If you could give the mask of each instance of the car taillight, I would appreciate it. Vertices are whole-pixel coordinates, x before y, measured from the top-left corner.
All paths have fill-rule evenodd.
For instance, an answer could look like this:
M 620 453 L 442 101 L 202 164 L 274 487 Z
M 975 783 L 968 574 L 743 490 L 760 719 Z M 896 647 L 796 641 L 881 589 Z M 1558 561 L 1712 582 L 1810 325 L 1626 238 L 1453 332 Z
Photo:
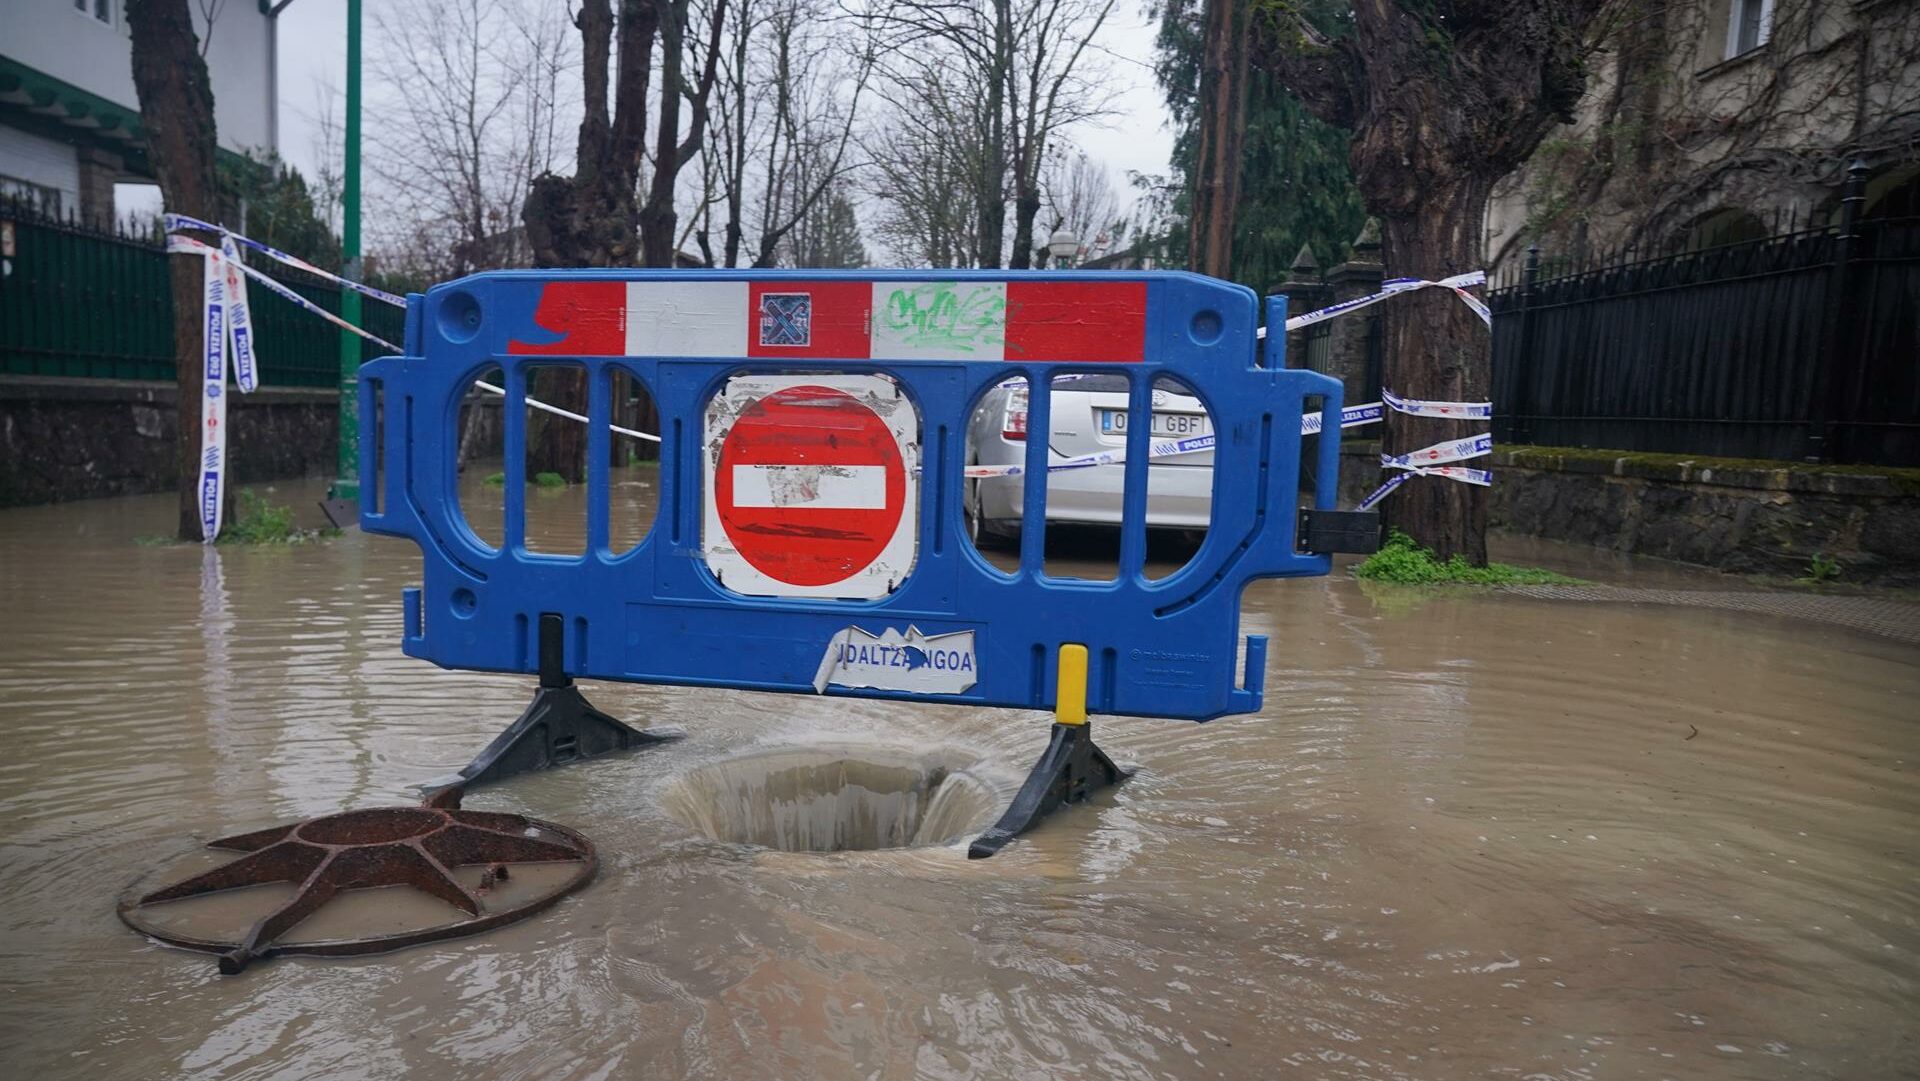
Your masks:
M 1002 435 L 1004 439 L 1012 441 L 1025 441 L 1027 433 L 1028 405 L 1028 392 L 1023 387 L 1009 390 L 1003 418 Z

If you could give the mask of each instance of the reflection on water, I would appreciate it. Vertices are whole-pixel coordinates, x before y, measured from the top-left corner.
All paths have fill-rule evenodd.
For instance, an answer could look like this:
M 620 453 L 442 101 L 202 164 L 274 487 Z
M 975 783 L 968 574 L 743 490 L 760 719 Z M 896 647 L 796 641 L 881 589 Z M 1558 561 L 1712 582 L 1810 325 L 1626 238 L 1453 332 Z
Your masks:
M 1916 1074 L 1916 727 L 1920 650 L 1843 631 L 1728 612 L 1567 604 L 1465 592 L 1396 602 L 1343 579 L 1261 583 L 1248 592 L 1244 630 L 1273 636 L 1266 713 L 1207 724 L 1100 719 L 1101 743 L 1140 774 L 984 862 L 954 843 L 819 856 L 716 843 L 669 810 L 674 796 L 759 752 L 874 750 L 866 788 L 923 806 L 919 840 L 973 828 L 924 828 L 958 769 L 995 794 L 1009 790 L 1046 741 L 1046 718 L 1012 711 L 596 684 L 587 692 L 616 716 L 687 728 L 688 740 L 483 789 L 469 805 L 527 813 L 580 828 L 600 846 L 601 878 L 539 919 L 481 937 L 350 962 L 275 961 L 228 980 L 205 958 L 152 947 L 120 927 L 112 903 L 129 884 L 202 840 L 290 818 L 413 800 L 413 785 L 457 768 L 523 708 L 532 680 L 437 670 L 399 655 L 399 591 L 419 574 L 410 545 L 354 534 L 314 547 L 256 550 L 132 545 L 172 522 L 171 496 L 0 512 L 0 883 L 0 1036 L 10 1076 L 110 1078 L 820 1077 L 1883 1078 Z M 578 529 L 577 490 L 550 494 L 552 528 Z M 640 520 L 653 489 L 637 471 L 621 491 Z M 319 486 L 287 486 L 278 498 L 310 508 Z M 1563 550 L 1561 568 L 1608 577 Z

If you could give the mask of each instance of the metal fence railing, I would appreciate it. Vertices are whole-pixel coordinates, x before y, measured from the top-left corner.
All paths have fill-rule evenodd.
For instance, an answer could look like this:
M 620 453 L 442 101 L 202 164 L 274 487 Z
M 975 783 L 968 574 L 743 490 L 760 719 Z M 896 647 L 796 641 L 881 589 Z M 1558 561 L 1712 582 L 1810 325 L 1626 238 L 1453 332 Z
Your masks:
M 0 222 L 12 227 L 11 272 L 0 278 L 0 373 L 173 381 L 172 300 L 164 242 L 158 233 L 124 228 L 102 229 L 73 218 L 46 215 L 24 204 L 0 201 Z M 249 290 L 263 386 L 334 386 L 339 382 L 339 330 L 261 287 Z M 328 312 L 340 311 L 340 288 L 262 259 L 252 263 Z M 363 324 L 369 331 L 397 344 L 403 332 L 404 312 L 371 301 L 363 305 Z M 385 354 L 385 348 L 366 342 L 363 360 Z
M 1492 290 L 1495 437 L 1502 442 L 1755 458 L 1814 460 L 1908 466 L 1920 465 L 1920 219 L 1862 219 L 1857 176 L 1835 224 L 1701 250 L 1543 275 L 1536 249 L 1519 281 Z

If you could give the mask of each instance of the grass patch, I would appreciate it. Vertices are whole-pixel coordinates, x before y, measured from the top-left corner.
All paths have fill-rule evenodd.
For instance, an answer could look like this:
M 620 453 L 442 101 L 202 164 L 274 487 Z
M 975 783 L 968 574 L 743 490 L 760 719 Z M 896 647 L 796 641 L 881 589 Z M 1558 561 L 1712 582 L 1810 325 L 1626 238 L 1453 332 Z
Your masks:
M 1795 580 L 1799 583 L 1818 585 L 1828 583 L 1838 578 L 1843 572 L 1842 564 L 1823 553 L 1817 553 L 1810 559 L 1806 574 Z
M 564 488 L 568 486 L 566 479 L 556 472 L 539 472 L 534 478 L 533 482 L 537 487 L 545 489 L 553 489 Z
M 223 544 L 290 545 L 310 543 L 324 537 L 339 535 L 340 530 L 303 530 L 294 526 L 292 507 L 273 503 L 250 490 L 241 490 L 236 497 L 233 520 L 224 527 L 217 542 Z
M 1420 546 L 1413 538 L 1396 529 L 1378 551 L 1352 569 L 1356 577 L 1367 580 L 1412 585 L 1459 584 L 1497 586 L 1511 585 L 1584 584 L 1582 580 L 1543 569 L 1493 563 L 1485 567 L 1475 567 L 1458 555 L 1444 562 L 1437 559 L 1431 549 Z
M 504 487 L 505 481 L 505 476 L 504 472 L 494 472 L 486 477 L 483 482 L 485 486 L 494 487 Z

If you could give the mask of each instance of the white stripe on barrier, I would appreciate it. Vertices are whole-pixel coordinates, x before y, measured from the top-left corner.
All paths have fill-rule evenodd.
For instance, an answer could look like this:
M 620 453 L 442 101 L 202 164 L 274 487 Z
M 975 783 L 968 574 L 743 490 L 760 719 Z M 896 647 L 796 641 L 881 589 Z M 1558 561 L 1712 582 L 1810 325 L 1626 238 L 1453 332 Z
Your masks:
M 825 510 L 883 510 L 887 507 L 886 490 L 887 465 L 823 465 L 751 463 L 732 466 L 732 505 L 737 508 L 767 508 Z

